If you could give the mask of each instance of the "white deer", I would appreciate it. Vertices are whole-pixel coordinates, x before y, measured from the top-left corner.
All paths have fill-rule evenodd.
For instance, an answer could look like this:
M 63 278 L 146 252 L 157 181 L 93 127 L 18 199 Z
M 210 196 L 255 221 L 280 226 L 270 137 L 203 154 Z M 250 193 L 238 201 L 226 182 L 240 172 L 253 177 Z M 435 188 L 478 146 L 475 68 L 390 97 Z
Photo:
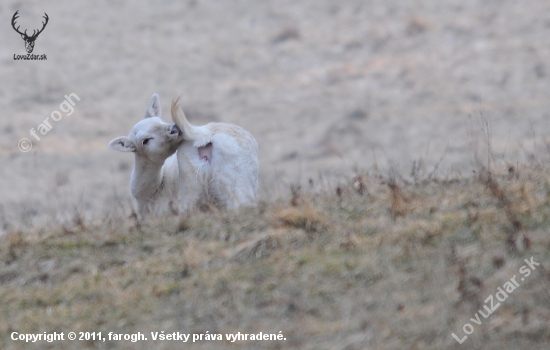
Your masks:
M 165 215 L 176 209 L 178 205 L 179 177 L 179 170 L 175 153 L 183 139 L 182 133 L 176 125 L 164 122 L 161 118 L 161 109 L 158 94 L 153 94 L 146 109 L 145 118 L 136 124 L 128 136 L 123 136 L 113 139 L 109 145 L 112 149 L 124 152 L 135 152 L 135 163 L 131 178 L 131 191 L 138 204 L 138 212 L 142 218 L 148 214 Z
M 236 125 L 225 123 L 211 123 L 201 126 L 195 126 L 189 123 L 177 100 L 172 102 L 171 112 L 172 118 L 183 134 L 183 142 L 179 145 L 176 156 L 179 169 L 180 186 L 179 193 L 180 209 L 187 210 L 205 202 L 222 209 L 235 209 L 239 207 L 253 205 L 256 199 L 258 184 L 258 144 L 254 137 L 246 130 Z

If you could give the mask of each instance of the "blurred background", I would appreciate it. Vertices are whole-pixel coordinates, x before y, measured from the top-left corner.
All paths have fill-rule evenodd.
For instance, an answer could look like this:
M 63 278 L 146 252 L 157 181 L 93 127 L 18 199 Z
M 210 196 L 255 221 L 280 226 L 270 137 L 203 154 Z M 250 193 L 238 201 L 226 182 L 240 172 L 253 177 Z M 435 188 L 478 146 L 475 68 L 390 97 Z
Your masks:
M 465 0 L 431 1 L 366 0 L 236 1 L 195 0 L 181 1 L 1 1 L 0 6 L 0 106 L 0 220 L 11 225 L 34 225 L 78 211 L 89 218 L 100 217 L 121 203 L 131 203 L 129 183 L 134 157 L 108 149 L 109 140 L 129 133 L 134 124 L 143 117 L 148 100 L 154 92 L 160 95 L 164 119 L 168 121 L 170 101 L 181 94 L 185 112 L 193 124 L 221 121 L 239 124 L 254 134 L 260 146 L 261 192 L 264 197 L 288 189 L 288 185 L 320 178 L 329 179 L 361 171 L 385 171 L 393 166 L 406 176 L 421 163 L 428 174 L 437 166 L 439 176 L 470 175 L 478 147 L 484 148 L 482 120 L 490 119 L 492 148 L 495 163 L 510 164 L 536 159 L 548 153 L 547 137 L 550 126 L 549 80 L 550 76 L 550 3 L 542 0 L 529 2 Z M 47 54 L 47 61 L 15 61 L 13 56 L 25 53 L 24 42 L 11 26 L 12 15 L 19 10 L 21 30 L 39 29 L 45 11 L 50 21 L 37 39 L 33 54 Z M 80 97 L 73 114 L 51 124 L 53 128 L 37 142 L 29 135 L 73 92 Z M 25 137 L 33 141 L 32 151 L 20 152 L 17 141 Z

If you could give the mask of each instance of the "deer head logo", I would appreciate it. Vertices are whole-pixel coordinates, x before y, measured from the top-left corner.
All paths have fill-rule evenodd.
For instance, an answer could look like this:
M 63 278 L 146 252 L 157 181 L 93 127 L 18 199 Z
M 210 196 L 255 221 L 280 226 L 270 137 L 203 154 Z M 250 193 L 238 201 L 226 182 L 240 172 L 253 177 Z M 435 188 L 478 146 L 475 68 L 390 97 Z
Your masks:
M 23 32 L 19 31 L 19 25 L 16 29 L 16 21 L 18 17 L 18 11 L 16 11 L 12 18 L 12 26 L 15 31 L 20 34 L 23 39 L 25 42 L 25 46 L 27 53 L 32 53 L 32 52 L 34 48 L 35 41 L 39 34 L 43 31 L 47 24 L 49 19 L 48 15 L 45 12 L 45 16 L 42 17 L 45 18 L 45 22 L 42 22 L 43 26 L 42 29 L 38 30 L 33 30 L 33 34 L 31 36 L 27 35 L 27 29 Z

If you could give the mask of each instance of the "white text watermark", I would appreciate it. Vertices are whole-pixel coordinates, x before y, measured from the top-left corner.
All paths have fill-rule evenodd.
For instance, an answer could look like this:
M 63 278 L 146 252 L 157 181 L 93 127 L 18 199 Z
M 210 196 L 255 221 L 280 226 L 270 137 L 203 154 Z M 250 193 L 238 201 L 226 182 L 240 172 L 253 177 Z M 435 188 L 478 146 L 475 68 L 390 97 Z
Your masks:
M 55 110 L 49 115 L 51 116 L 45 118 L 43 122 L 37 126 L 36 131 L 34 127 L 30 129 L 30 134 L 36 141 L 40 141 L 41 137 L 37 134 L 44 136 L 54 127 L 50 122 L 50 118 L 52 121 L 59 122 L 63 116 L 61 112 Z M 72 115 L 74 111 L 75 102 L 73 98 L 80 102 L 80 97 L 74 93 L 69 94 L 71 95 L 65 95 L 65 100 L 58 107 L 68 116 Z M 28 138 L 21 138 L 18 143 L 18 148 L 23 152 L 27 152 L 31 150 L 32 146 L 32 141 Z
M 516 274 L 511 279 L 502 285 L 502 287 L 498 287 L 495 295 L 489 295 L 484 302 L 484 306 L 485 312 L 479 309 L 470 321 L 478 326 L 482 324 L 482 320 L 480 315 L 485 319 L 500 307 L 500 302 L 504 302 L 514 290 L 521 285 L 516 280 Z M 521 267 L 518 272 L 522 274 L 521 281 L 523 281 L 531 274 L 531 272 L 535 270 L 535 266 L 540 266 L 540 263 L 536 262 L 532 256 L 530 260 L 526 259 L 524 260 L 526 264 Z M 474 326 L 470 323 L 465 323 L 462 329 L 465 335 L 460 339 L 454 332 L 450 335 L 460 344 L 462 344 L 474 330 Z M 493 300 L 497 298 L 497 301 Z

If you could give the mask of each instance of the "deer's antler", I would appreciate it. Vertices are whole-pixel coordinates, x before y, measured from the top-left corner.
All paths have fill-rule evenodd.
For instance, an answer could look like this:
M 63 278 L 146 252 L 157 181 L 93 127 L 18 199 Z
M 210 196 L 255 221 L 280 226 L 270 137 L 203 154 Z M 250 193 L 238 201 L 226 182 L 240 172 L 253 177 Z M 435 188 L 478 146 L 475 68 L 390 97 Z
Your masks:
M 42 22 L 43 26 L 40 30 L 33 30 L 33 34 L 30 36 L 27 35 L 27 29 L 23 32 L 19 31 L 20 25 L 19 27 L 18 25 L 16 29 L 16 20 L 20 17 L 18 15 L 18 11 L 16 11 L 12 18 L 12 26 L 15 31 L 26 38 L 31 39 L 36 39 L 37 36 L 43 31 L 47 24 L 49 20 L 47 13 L 42 17 L 45 19 L 45 22 Z
M 42 22 L 43 26 L 35 35 L 35 32 L 36 30 L 33 31 L 33 36 L 32 34 L 31 38 L 35 38 L 43 31 L 46 26 L 48 22 L 49 18 L 46 12 L 45 15 L 43 17 L 45 20 L 45 22 Z
M 20 26 L 16 27 L 18 28 L 15 27 L 17 18 L 19 18 L 18 15 L 18 11 L 16 11 L 12 18 L 12 26 L 15 31 L 21 35 L 23 35 L 27 36 L 26 33 L 26 29 L 24 33 L 20 32 L 19 29 Z

